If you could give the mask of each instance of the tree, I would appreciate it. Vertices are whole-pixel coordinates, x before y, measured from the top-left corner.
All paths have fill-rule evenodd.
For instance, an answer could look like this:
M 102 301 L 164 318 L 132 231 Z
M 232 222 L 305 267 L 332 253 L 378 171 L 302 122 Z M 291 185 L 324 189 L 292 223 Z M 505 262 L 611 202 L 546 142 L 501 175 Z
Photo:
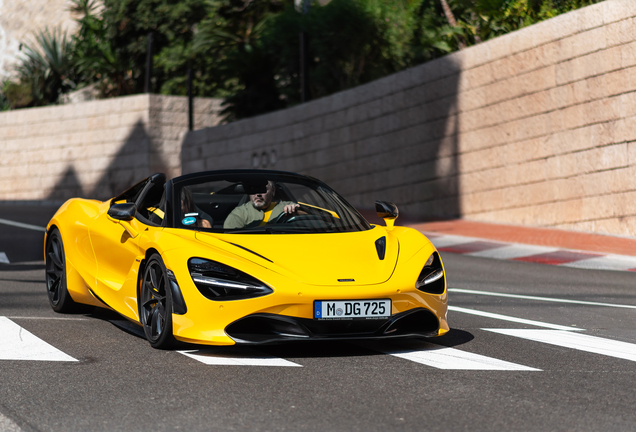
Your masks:
M 152 91 L 163 92 L 165 87 L 173 91 L 182 90 L 185 95 L 185 90 L 171 80 L 183 81 L 187 73 L 190 46 L 198 23 L 210 13 L 214 11 L 212 0 L 205 1 L 199 0 L 104 0 L 103 20 L 106 37 L 112 42 L 119 63 L 129 67 L 130 82 L 132 86 L 131 93 L 143 93 L 144 87 L 149 34 L 153 32 L 153 41 L 154 63 L 157 67 L 153 70 Z
M 223 112 L 227 120 L 231 120 L 248 117 L 285 107 L 286 103 L 280 97 L 274 74 L 277 54 L 273 54 L 263 46 L 262 39 L 263 33 L 274 16 L 283 10 L 283 2 L 278 0 L 220 0 L 217 6 L 216 13 L 201 22 L 194 40 L 194 50 L 197 56 L 214 59 L 215 84 L 220 93 L 225 93 L 225 108 Z
M 96 0 L 71 0 L 73 4 L 70 10 L 82 16 L 78 19 L 79 29 L 73 39 L 74 45 L 72 62 L 81 81 L 80 87 L 94 83 L 98 84 L 102 97 L 111 97 L 130 94 L 134 92 L 135 86 L 132 70 L 133 64 L 120 54 L 120 50 L 113 39 L 109 38 L 107 24 L 98 11 L 98 4 Z
M 596 3 L 603 0 L 448 0 L 457 18 L 458 25 L 464 29 L 463 34 L 469 44 L 472 44 L 499 36 L 576 9 Z

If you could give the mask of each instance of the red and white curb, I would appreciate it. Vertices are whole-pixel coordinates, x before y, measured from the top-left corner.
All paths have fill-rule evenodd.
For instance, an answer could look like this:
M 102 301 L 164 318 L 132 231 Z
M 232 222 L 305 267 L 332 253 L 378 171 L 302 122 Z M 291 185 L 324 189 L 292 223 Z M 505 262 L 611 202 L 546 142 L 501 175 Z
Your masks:
M 582 251 L 542 246 L 502 242 L 471 237 L 423 232 L 440 252 L 446 252 L 480 257 L 536 263 L 555 265 L 578 268 L 601 270 L 636 271 L 636 256 L 631 256 Z

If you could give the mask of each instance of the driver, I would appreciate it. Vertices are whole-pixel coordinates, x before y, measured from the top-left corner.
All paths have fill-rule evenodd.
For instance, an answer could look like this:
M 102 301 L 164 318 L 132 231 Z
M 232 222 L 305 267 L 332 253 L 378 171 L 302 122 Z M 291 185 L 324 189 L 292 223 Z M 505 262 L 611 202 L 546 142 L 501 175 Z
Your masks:
M 248 228 L 265 225 L 269 220 L 273 220 L 282 213 L 290 215 L 295 215 L 300 214 L 297 209 L 301 206 L 296 203 L 288 201 L 274 202 L 273 198 L 275 190 L 275 184 L 271 181 L 263 182 L 259 183 L 243 183 L 244 188 L 249 195 L 249 202 L 242 205 L 238 206 L 229 214 L 224 223 L 224 229 Z

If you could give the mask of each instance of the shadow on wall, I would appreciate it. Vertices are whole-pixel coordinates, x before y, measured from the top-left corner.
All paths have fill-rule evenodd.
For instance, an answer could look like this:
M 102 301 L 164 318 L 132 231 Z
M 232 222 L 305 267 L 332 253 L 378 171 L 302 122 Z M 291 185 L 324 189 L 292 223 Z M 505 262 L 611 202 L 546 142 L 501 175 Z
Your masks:
M 396 202 L 401 213 L 400 221 L 456 218 L 461 215 L 458 175 L 458 138 L 457 99 L 461 68 L 451 55 L 389 77 L 311 102 L 314 106 L 297 107 L 258 118 L 242 120 L 240 125 L 230 124 L 188 134 L 183 143 L 181 156 L 184 173 L 205 169 L 218 169 L 252 167 L 292 171 L 316 177 L 326 182 L 372 219 L 375 214 L 374 203 L 376 199 Z M 274 163 L 255 163 L 255 156 L 275 154 Z M 311 112 L 320 112 L 319 117 L 311 117 Z M 240 130 L 247 131 L 242 135 L 235 135 Z M 306 119 L 294 123 L 299 116 Z
M 399 116 L 394 122 L 398 127 L 385 134 L 374 135 L 373 139 L 380 141 L 375 145 L 386 150 L 364 158 L 364 148 L 353 157 L 369 169 L 360 180 L 370 186 L 362 193 L 358 194 L 353 190 L 342 190 L 343 195 L 355 205 L 365 211 L 365 215 L 374 214 L 372 207 L 375 199 L 395 202 L 400 210 L 400 223 L 408 222 L 457 218 L 462 214 L 459 191 L 459 125 L 457 109 L 458 103 L 457 99 L 461 68 L 450 56 L 436 60 L 431 64 L 413 68 L 415 73 L 421 72 L 421 83 L 403 91 L 403 109 L 389 114 Z M 425 74 L 431 65 L 444 72 L 441 78 L 429 82 Z M 370 216 L 370 222 L 377 223 L 380 218 Z M 327 167 L 324 177 L 329 178 L 329 171 Z M 355 179 L 344 184 L 356 184 Z
M 166 172 L 166 165 L 161 155 L 159 146 L 151 140 L 142 122 L 137 122 L 113 158 L 106 155 L 97 156 L 90 160 L 79 160 L 71 161 L 55 186 L 44 200 L 22 201 L 0 201 L 0 218 L 21 222 L 41 227 L 45 226 L 58 209 L 61 203 L 72 197 L 84 197 L 104 200 L 115 196 L 134 184 L 155 172 Z M 3 258 L 13 264 L 17 263 L 34 262 L 32 266 L 6 264 L 0 260 L 0 271 L 27 270 L 44 269 L 41 264 L 44 233 L 38 230 L 24 229 L 14 229 L 10 226 L 0 224 L 2 231 L 2 240 L 0 244 L 0 251 L 6 254 Z M 83 185 L 80 179 L 84 177 L 90 177 L 90 168 L 102 172 L 101 176 L 94 176 L 97 180 Z M 106 168 L 101 170 L 101 165 Z
M 161 155 L 159 146 L 151 138 L 142 122 L 138 121 L 135 125 L 123 144 L 111 159 L 104 155 L 89 161 L 74 161 L 68 167 L 65 173 L 51 191 L 46 199 L 53 201 L 64 201 L 73 197 L 82 197 L 103 200 L 114 197 L 136 183 L 142 180 L 155 172 L 164 172 L 168 169 Z M 100 162 L 104 162 L 105 168 L 102 175 L 92 184 L 82 185 L 75 167 L 84 163 L 90 166 L 92 164 L 101 165 Z

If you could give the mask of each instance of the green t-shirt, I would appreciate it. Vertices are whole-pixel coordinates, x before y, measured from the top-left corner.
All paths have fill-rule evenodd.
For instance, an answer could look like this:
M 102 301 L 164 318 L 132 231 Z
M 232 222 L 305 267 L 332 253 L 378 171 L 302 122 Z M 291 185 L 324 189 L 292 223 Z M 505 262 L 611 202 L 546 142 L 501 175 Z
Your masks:
M 250 228 L 258 226 L 263 220 L 265 213 L 263 210 L 256 209 L 250 201 L 244 204 L 235 208 L 226 218 L 223 225 L 224 229 Z M 283 212 L 286 205 L 295 204 L 294 202 L 286 201 L 281 201 L 275 205 L 270 215 L 269 220 L 270 221 L 276 218 Z

